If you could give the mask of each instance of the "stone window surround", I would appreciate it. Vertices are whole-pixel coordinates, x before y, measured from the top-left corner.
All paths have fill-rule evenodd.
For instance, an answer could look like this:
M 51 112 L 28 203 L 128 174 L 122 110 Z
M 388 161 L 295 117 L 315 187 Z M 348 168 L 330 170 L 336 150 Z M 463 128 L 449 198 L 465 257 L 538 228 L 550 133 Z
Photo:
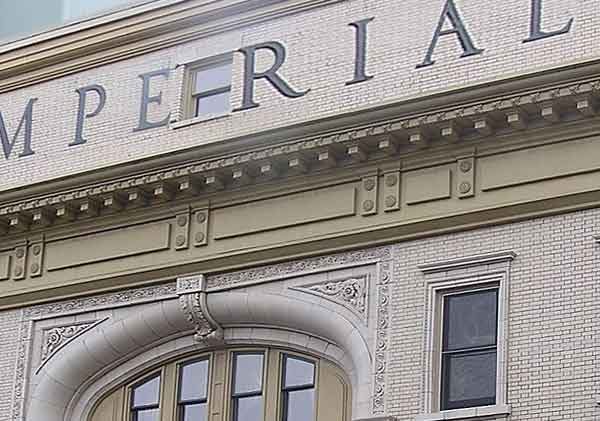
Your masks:
M 511 409 L 507 402 L 507 379 L 508 305 L 509 295 L 510 263 L 517 255 L 511 251 L 502 251 L 418 266 L 424 275 L 427 291 L 425 349 L 425 372 L 423 392 L 423 406 L 424 412 L 416 416 L 416 421 L 438 421 L 452 419 L 466 419 L 487 416 L 502 416 L 510 414 Z M 439 392 L 435 391 L 441 375 L 435 369 L 434 358 L 439 357 L 439 351 L 434 350 L 434 334 L 440 334 L 439 323 L 441 315 L 435 305 L 443 291 L 475 288 L 490 284 L 498 284 L 498 337 L 497 346 L 498 358 L 496 388 L 496 405 L 440 411 L 436 403 L 439 399 Z
M 343 375 L 341 369 L 336 366 L 332 366 L 330 361 L 308 354 L 306 350 L 300 351 L 268 345 L 269 340 L 265 337 L 263 341 L 258 341 L 253 345 L 244 345 L 221 348 L 202 347 L 182 354 L 181 352 L 174 358 L 161 361 L 158 367 L 147 368 L 150 360 L 144 362 L 144 370 L 134 369 L 137 377 L 130 379 L 118 388 L 123 390 L 122 415 L 123 421 L 132 419 L 133 410 L 131 406 L 133 389 L 155 377 L 159 377 L 160 384 L 158 405 L 161 416 L 166 412 L 178 413 L 179 402 L 177 396 L 181 383 L 181 368 L 187 364 L 204 360 L 209 362 L 206 403 L 208 408 L 214 408 L 212 400 L 220 401 L 218 389 L 223 386 L 226 391 L 222 398 L 227 402 L 219 409 L 227 408 L 221 413 L 231 415 L 232 407 L 231 396 L 234 372 L 232 367 L 234 355 L 239 353 L 244 354 L 255 353 L 263 355 L 263 374 L 261 395 L 264 399 L 263 406 L 267 411 L 266 400 L 276 401 L 281 393 L 281 379 L 284 374 L 282 366 L 279 362 L 285 356 L 295 357 L 313 363 L 316 380 L 327 370 L 337 376 Z M 79 415 L 81 420 L 90 419 L 91 411 L 97 403 L 93 401 L 94 405 L 87 404 L 85 415 Z M 314 389 L 318 397 L 318 382 L 315 382 Z M 344 377 L 344 391 L 349 386 Z M 215 377 L 216 373 L 221 373 L 222 378 Z M 273 417 L 264 415 L 265 420 Z M 185 343 L 185 337 L 178 341 Z M 226 383 L 222 383 L 224 377 Z M 231 419 L 228 415 L 225 419 Z M 111 390 L 109 394 L 115 391 Z
M 28 405 L 28 419 L 36 420 L 42 412 L 47 419 L 84 419 L 90 408 L 85 404 L 93 401 L 117 381 L 122 381 L 138 370 L 147 369 L 164 359 L 214 346 L 208 337 L 198 343 L 198 335 L 190 335 L 194 323 L 182 309 L 182 298 L 199 296 L 199 299 L 183 300 L 186 305 L 198 305 L 216 317 L 215 323 L 225 322 L 226 329 L 222 330 L 220 340 L 226 345 L 277 345 L 294 349 L 328 359 L 345 371 L 351 381 L 353 396 L 353 414 L 359 419 L 370 419 L 373 401 L 373 366 L 367 344 L 352 322 L 314 303 L 310 293 L 289 289 L 297 298 L 269 293 L 256 293 L 244 288 L 235 291 L 213 292 L 207 302 L 203 276 L 178 278 L 177 298 L 170 295 L 159 301 L 145 304 L 144 310 L 124 319 L 101 324 L 70 343 L 63 353 L 49 361 L 40 371 Z M 252 314 L 258 315 L 254 308 L 263 307 L 266 299 L 271 302 L 269 318 L 275 317 L 284 321 L 281 326 L 268 326 L 263 322 L 245 327 Z M 108 342 L 134 346 L 136 357 L 115 354 Z M 312 313 L 312 318 L 302 320 L 312 326 L 297 332 L 298 321 L 287 316 Z M 85 380 L 88 371 L 98 373 L 100 360 L 103 367 L 98 381 Z M 76 357 L 85 363 L 75 370 L 67 363 Z M 361 265 L 378 271 L 377 262 L 369 261 Z M 327 267 L 308 277 L 329 273 L 334 267 Z M 167 340 L 159 345 L 151 338 L 158 334 Z M 290 277 L 295 282 L 305 281 L 303 273 Z M 314 321 L 329 320 L 324 327 L 322 322 L 313 326 Z M 193 282 L 187 286 L 188 280 L 198 280 L 200 287 Z M 340 269 L 348 265 L 334 266 Z M 60 386 L 54 379 L 60 378 Z M 280 275 L 276 279 L 288 278 Z M 127 353 L 126 346 L 121 352 Z M 134 333 L 135 339 L 129 338 Z
M 200 343 L 194 339 L 193 335 L 176 336 L 169 341 L 147 348 L 141 353 L 123 363 L 108 370 L 82 393 L 73 400 L 74 405 L 70 409 L 65 419 L 74 420 L 84 420 L 89 418 L 94 403 L 117 384 L 122 383 L 133 377 L 138 377 L 154 367 L 165 364 L 170 360 L 181 359 L 181 356 L 205 353 L 217 349 L 205 343 Z M 302 333 L 273 328 L 266 328 L 241 327 L 226 330 L 224 339 L 228 347 L 258 347 L 262 348 L 269 347 L 293 350 L 292 353 L 309 354 L 331 361 L 337 365 L 343 364 L 342 369 L 347 373 L 351 369 L 347 363 L 344 350 L 324 339 Z M 371 421 L 370 418 L 363 419 Z

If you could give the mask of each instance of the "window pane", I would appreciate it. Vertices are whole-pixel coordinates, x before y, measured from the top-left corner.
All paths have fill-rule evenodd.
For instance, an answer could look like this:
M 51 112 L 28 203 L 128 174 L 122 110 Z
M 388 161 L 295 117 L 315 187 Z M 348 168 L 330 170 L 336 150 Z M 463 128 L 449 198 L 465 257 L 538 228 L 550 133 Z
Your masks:
M 205 399 L 207 394 L 208 371 L 209 367 L 209 360 L 204 360 L 188 364 L 181 367 L 180 401 L 198 400 Z
M 133 406 L 136 407 L 151 405 L 158 405 L 159 401 L 160 379 L 160 375 L 151 379 L 145 383 L 136 387 L 133 392 Z
M 314 407 L 314 396 L 315 392 L 314 389 L 308 389 L 296 391 L 288 392 L 286 414 L 286 421 L 313 421 L 315 408 Z
M 137 412 L 137 416 L 133 419 L 136 421 L 160 421 L 159 418 L 159 409 L 150 409 L 148 410 L 141 410 Z
M 264 356 L 261 354 L 236 354 L 234 364 L 235 369 L 234 380 L 234 393 L 237 394 L 255 392 L 260 392 L 262 389 L 263 365 L 263 360 Z
M 227 113 L 230 109 L 230 92 L 229 91 L 205 97 L 197 98 L 196 109 L 196 116 L 201 116 L 221 114 Z
M 183 412 L 182 421 L 207 421 L 207 404 L 196 404 L 194 405 L 187 405 L 183 407 Z
M 226 62 L 228 63 L 223 63 L 210 67 L 200 69 L 196 72 L 194 93 L 198 93 L 205 92 L 219 88 L 227 87 L 231 84 L 232 62 Z
M 470 406 L 487 405 L 495 404 L 496 380 L 497 359 L 496 352 L 484 352 L 464 354 L 451 354 L 445 356 L 444 365 L 444 370 L 446 382 L 444 390 L 444 404 L 442 409 L 451 409 Z
M 256 396 L 252 397 L 240 398 L 237 401 L 237 406 L 235 414 L 235 421 L 262 421 L 262 396 Z
M 313 363 L 288 356 L 285 356 L 285 387 L 304 386 L 311 386 L 314 382 L 314 373 L 315 367 Z
M 444 308 L 444 350 L 453 350 L 492 345 L 496 345 L 497 317 L 497 290 L 487 290 L 479 292 L 446 296 Z

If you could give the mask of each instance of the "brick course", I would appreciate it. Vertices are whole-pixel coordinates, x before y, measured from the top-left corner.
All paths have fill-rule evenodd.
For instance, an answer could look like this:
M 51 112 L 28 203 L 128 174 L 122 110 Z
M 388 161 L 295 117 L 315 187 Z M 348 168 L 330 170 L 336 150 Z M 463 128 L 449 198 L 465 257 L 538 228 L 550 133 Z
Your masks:
M 456 4 L 477 47 L 486 49 L 482 55 L 460 59 L 462 51 L 455 37 L 441 37 L 434 56 L 436 65 L 421 69 L 415 68 L 424 58 L 442 9 L 443 1 L 351 0 L 265 22 L 93 69 L 1 95 L 0 108 L 12 137 L 28 99 L 32 97 L 40 98 L 34 108 L 33 156 L 18 159 L 19 144 L 9 160 L 0 159 L 0 191 L 65 176 L 245 135 L 360 109 L 413 98 L 597 58 L 600 53 L 600 15 L 592 2 L 576 0 L 544 0 L 544 29 L 548 31 L 562 27 L 571 16 L 576 19 L 570 34 L 524 44 L 523 40 L 528 36 L 530 5 L 528 0 L 486 1 L 458 0 Z M 284 98 L 263 80 L 256 83 L 256 101 L 262 105 L 258 108 L 178 129 L 162 128 L 134 133 L 140 108 L 141 84 L 138 74 L 162 68 L 175 69 L 178 65 L 266 41 L 279 41 L 287 46 L 288 56 L 281 73 L 296 90 L 312 89 L 308 95 L 297 99 Z M 68 146 L 73 140 L 78 99 L 75 89 L 94 83 L 102 84 L 108 91 L 108 102 L 103 112 L 86 123 L 85 134 L 89 143 L 75 147 Z M 376 77 L 368 82 L 350 86 L 344 85 L 353 76 L 354 30 L 347 24 L 368 17 L 376 17 L 369 27 L 367 72 Z M 183 71 L 174 71 L 169 81 L 153 80 L 154 94 L 162 89 L 164 103 L 161 107 L 151 106 L 150 118 L 160 120 L 170 111 L 176 116 L 180 103 L 179 96 Z M 243 55 L 235 53 L 231 104 L 235 108 L 241 101 Z M 258 58 L 259 69 L 270 65 L 272 57 L 263 51 Z M 95 98 L 91 93 L 88 107 L 93 110 Z
M 511 264 L 510 274 L 508 343 L 508 404 L 512 406 L 511 421 L 597 421 L 600 416 L 600 407 L 596 401 L 600 388 L 600 320 L 598 313 L 600 290 L 597 280 L 600 264 L 600 245 L 594 239 L 595 229 L 600 223 L 600 210 L 595 209 L 499 226 L 405 242 L 393 246 L 393 277 L 391 287 L 389 338 L 386 387 L 386 412 L 401 421 L 413 420 L 422 410 L 423 402 L 426 287 L 424 277 L 418 266 L 422 264 L 505 250 L 514 251 L 517 256 Z M 13 385 L 20 326 L 20 310 L 0 313 L 0 332 L 4 333 L 0 348 L 0 395 L 0 419 L 9 419 L 11 397 L 16 389 Z

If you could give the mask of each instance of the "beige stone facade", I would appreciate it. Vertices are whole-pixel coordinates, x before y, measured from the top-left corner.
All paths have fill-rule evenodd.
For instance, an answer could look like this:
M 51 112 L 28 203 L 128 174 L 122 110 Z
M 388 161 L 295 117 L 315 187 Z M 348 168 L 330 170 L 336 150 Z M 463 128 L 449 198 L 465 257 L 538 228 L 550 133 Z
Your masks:
M 599 259 L 600 111 L 600 13 L 592 2 L 571 0 L 449 1 L 320 0 L 246 1 L 156 0 L 54 29 L 0 46 L 0 108 L 3 126 L 0 160 L 0 421 L 119 421 L 132 420 L 189 421 L 184 412 L 195 405 L 207 412 L 199 421 L 238 421 L 240 398 L 261 397 L 260 421 L 433 421 L 437 420 L 592 421 L 600 420 L 600 291 L 597 281 Z M 495 294 L 493 341 L 456 350 L 449 347 L 451 299 L 472 294 Z M 229 111 L 194 117 L 192 99 L 197 72 L 223 60 L 231 62 L 230 84 L 220 90 L 229 94 Z M 252 93 L 259 106 L 243 110 L 248 54 L 239 50 L 263 45 L 256 54 L 255 76 L 274 65 L 274 42 L 286 49 L 278 74 L 296 96 L 287 95 L 271 81 L 257 75 Z M 236 395 L 236 357 L 256 354 L 264 359 L 258 395 Z M 191 362 L 207 361 L 206 396 L 187 402 L 181 398 L 184 367 Z M 474 373 L 482 367 L 451 371 L 452 356 L 494 355 L 483 379 Z M 286 390 L 288 358 L 313 366 L 312 381 Z M 290 416 L 290 390 L 313 392 L 306 420 Z M 135 392 L 153 378 L 161 379 L 157 400 L 136 407 Z M 365 19 L 364 79 L 351 83 L 361 51 L 358 26 Z M 432 44 L 433 65 L 422 66 L 440 18 L 449 33 Z M 481 383 L 482 397 L 472 400 L 451 397 L 472 391 L 469 381 Z M 540 5 L 540 39 L 529 41 Z M 459 23 L 479 52 L 469 55 Z M 441 15 L 444 6 L 454 7 L 459 17 Z M 478 320 L 463 318 L 461 326 L 477 326 Z M 76 140 L 78 120 L 85 140 Z

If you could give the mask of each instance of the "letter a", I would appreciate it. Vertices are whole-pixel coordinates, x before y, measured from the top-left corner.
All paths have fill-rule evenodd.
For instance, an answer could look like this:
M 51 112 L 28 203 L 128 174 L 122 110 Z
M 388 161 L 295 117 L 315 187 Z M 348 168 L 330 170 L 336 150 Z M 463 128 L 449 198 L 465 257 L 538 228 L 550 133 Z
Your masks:
M 426 56 L 423 62 L 416 67 L 419 68 L 429 66 L 435 63 L 432 58 L 434 52 L 438 41 L 441 36 L 456 34 L 464 51 L 461 57 L 466 57 L 480 54 L 485 50 L 476 48 L 461 19 L 453 0 L 447 0 L 442 13 L 435 33 Z M 452 26 L 452 29 L 443 30 L 446 20 L 448 20 Z

